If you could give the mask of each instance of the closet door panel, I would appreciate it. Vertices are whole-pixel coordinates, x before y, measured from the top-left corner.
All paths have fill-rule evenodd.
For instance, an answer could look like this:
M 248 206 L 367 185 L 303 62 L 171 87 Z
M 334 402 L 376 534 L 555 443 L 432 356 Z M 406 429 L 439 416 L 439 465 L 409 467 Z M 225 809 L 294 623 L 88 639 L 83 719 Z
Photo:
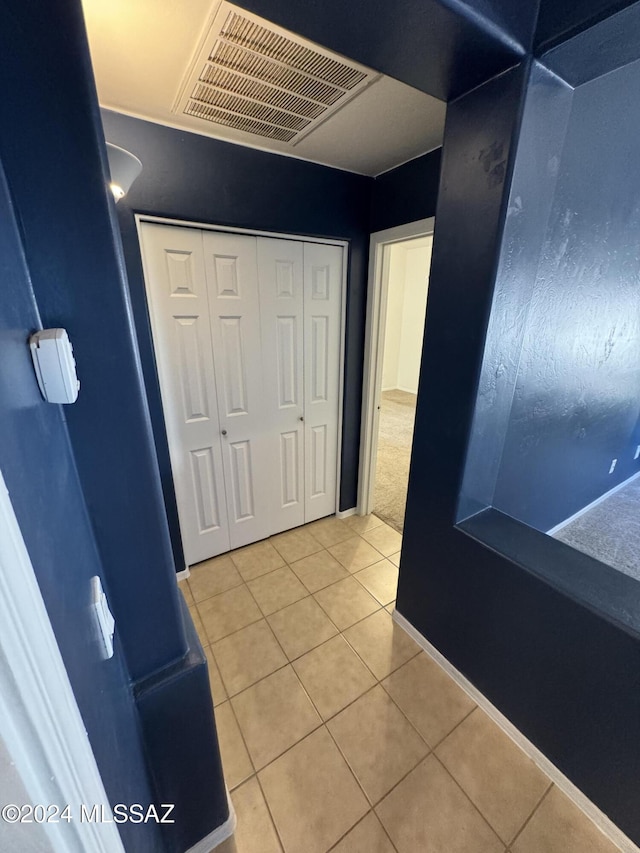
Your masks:
M 141 230 L 144 270 L 161 391 L 185 560 L 190 565 L 229 550 L 229 541 L 221 445 L 218 419 L 208 299 L 201 232 L 193 229 L 144 223 Z
M 257 242 L 255 237 L 212 232 L 203 232 L 205 264 L 213 338 L 220 434 L 222 438 L 227 512 L 231 547 L 236 548 L 266 537 L 272 532 L 270 504 L 271 479 L 268 432 L 265 428 L 265 397 L 258 288 L 257 259 Z
M 304 351 L 303 246 L 301 242 L 258 237 L 258 260 L 265 399 L 265 430 L 268 434 L 269 458 L 272 462 L 272 534 L 303 524 L 305 520 L 304 496 Z
M 336 505 L 339 400 L 340 378 L 342 259 L 343 248 L 329 245 L 304 243 L 305 401 L 305 521 L 309 522 L 335 512 Z

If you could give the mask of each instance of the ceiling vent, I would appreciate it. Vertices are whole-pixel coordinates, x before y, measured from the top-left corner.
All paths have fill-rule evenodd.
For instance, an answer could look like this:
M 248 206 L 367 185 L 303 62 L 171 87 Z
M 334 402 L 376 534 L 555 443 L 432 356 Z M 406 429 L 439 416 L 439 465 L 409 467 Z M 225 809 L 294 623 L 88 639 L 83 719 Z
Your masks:
M 173 111 L 250 134 L 294 145 L 332 114 L 381 75 L 331 53 L 228 3 L 223 2 L 182 86 Z

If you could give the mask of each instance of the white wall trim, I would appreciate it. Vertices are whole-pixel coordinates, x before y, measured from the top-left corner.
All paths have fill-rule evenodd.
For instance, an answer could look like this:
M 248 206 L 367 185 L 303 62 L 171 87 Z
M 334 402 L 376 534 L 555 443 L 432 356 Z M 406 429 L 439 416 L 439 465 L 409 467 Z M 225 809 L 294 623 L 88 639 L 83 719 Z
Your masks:
M 337 428 L 338 432 L 338 440 L 336 458 L 336 514 L 340 513 L 340 493 L 341 481 L 343 420 L 344 406 L 344 374 L 346 343 L 346 318 L 347 296 L 348 264 L 349 260 L 348 253 L 348 244 L 343 245 L 342 262 L 341 296 L 340 319 L 340 342 L 339 365 L 338 408 Z
M 236 814 L 227 789 L 227 796 L 229 811 L 229 818 L 222 824 L 187 850 L 185 853 L 210 853 L 217 847 L 230 837 L 235 832 L 237 824 Z
M 190 569 L 188 566 L 184 569 L 176 573 L 176 577 L 178 581 L 187 580 L 190 576 Z
M 608 838 L 624 853 L 639 853 L 639 849 L 621 830 L 530 741 L 458 670 L 404 617 L 395 608 L 391 617 L 473 700 L 503 731 L 600 830 Z
M 364 516 L 372 512 L 377 437 L 378 411 L 382 373 L 383 340 L 386 318 L 389 254 L 383 250 L 391 244 L 433 234 L 435 219 L 431 217 L 371 234 L 370 243 L 363 381 L 363 394 L 359 473 L 358 512 Z
M 36 578 L 4 481 L 0 472 L 0 647 L 0 733 L 33 804 L 57 804 L 61 809 L 70 804 L 72 822 L 43 823 L 42 827 L 56 853 L 125 853 L 116 825 L 111 823 L 80 822 L 80 804 L 103 807 L 105 816 L 111 817 L 112 812 Z M 90 592 L 87 584 L 87 607 Z
M 565 527 L 582 516 L 617 492 L 625 487 L 640 476 L 639 471 L 618 485 L 614 487 L 575 513 L 552 528 L 546 531 L 547 535 L 553 536 Z

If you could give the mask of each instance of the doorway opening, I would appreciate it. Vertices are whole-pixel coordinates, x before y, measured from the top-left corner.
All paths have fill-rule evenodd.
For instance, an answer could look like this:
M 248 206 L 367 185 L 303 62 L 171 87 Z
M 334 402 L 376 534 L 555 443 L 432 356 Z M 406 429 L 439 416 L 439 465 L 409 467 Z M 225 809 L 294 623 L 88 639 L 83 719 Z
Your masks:
M 373 234 L 370 263 L 369 306 L 365 360 L 360 510 L 364 514 L 373 513 L 401 534 L 403 530 L 407 489 L 425 320 L 434 220 L 428 219 Z

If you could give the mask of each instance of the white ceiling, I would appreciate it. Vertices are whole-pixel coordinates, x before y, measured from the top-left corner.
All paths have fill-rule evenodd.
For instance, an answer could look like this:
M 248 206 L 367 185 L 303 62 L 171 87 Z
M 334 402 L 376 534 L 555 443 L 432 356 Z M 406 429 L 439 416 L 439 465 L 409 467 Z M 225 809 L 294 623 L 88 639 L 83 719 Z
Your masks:
M 441 145 L 446 104 L 393 79 L 383 75 L 293 147 L 288 143 L 269 140 L 171 111 L 202 38 L 209 29 L 220 0 L 83 0 L 83 4 L 99 99 L 104 107 L 212 137 L 304 159 L 368 175 L 377 175 Z

